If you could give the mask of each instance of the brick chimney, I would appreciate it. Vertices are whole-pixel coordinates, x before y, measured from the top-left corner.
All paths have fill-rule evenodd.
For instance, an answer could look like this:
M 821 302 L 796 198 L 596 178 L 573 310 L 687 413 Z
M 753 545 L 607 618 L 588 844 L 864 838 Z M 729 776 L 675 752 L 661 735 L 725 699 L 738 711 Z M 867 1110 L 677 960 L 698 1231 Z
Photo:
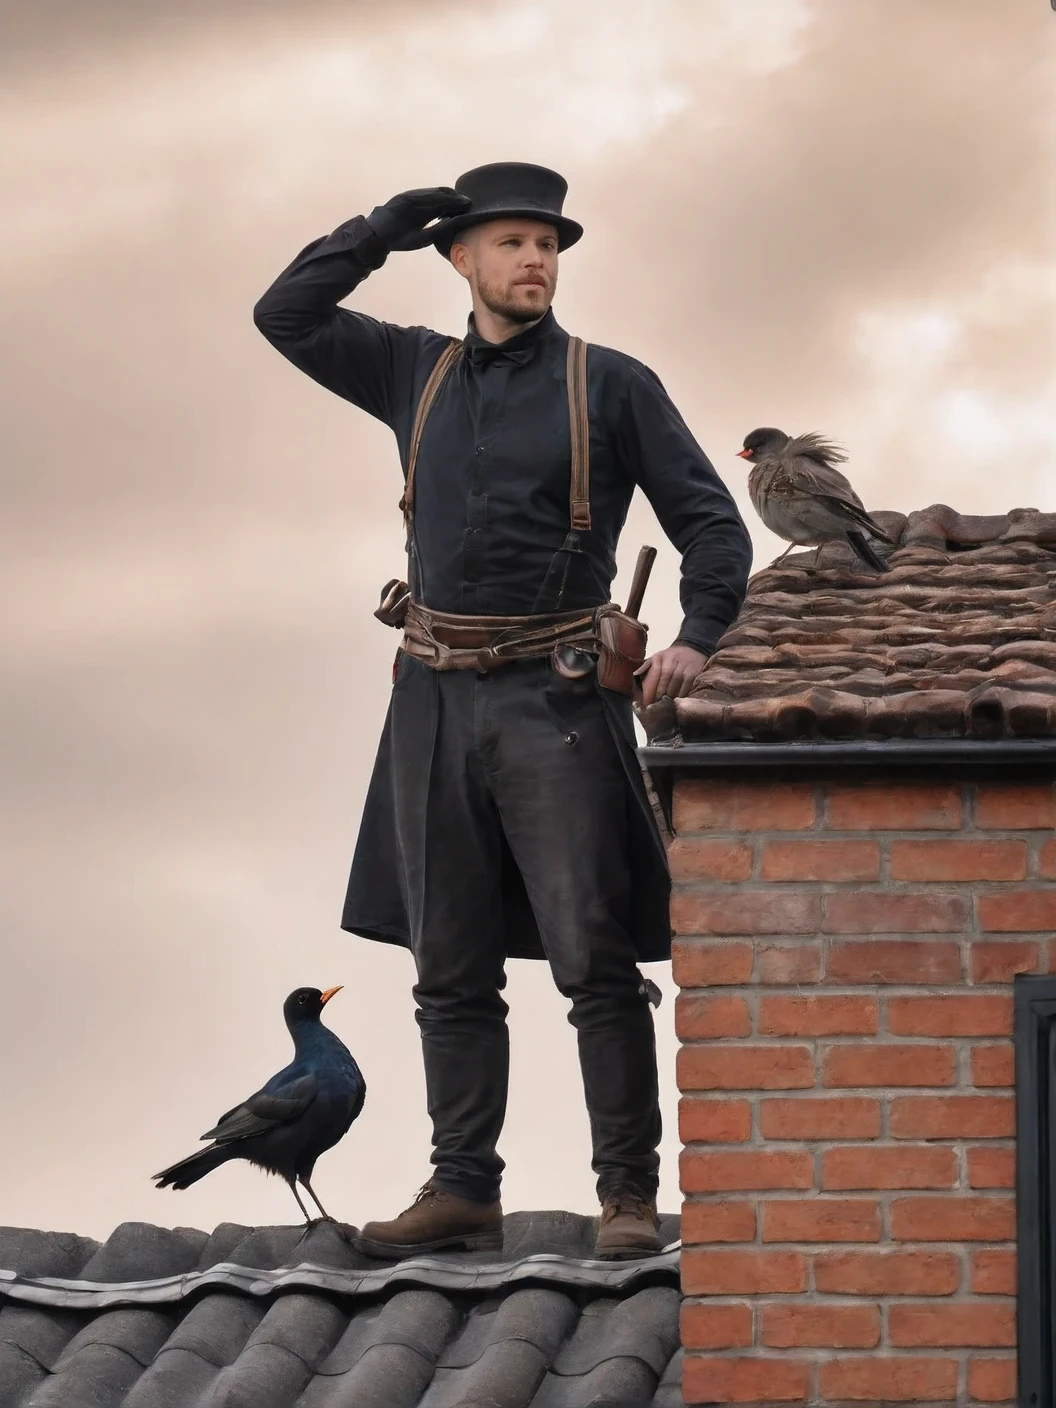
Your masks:
M 1056 614 L 1047 568 L 1056 557 L 1037 543 L 995 544 L 994 519 L 987 547 L 895 552 L 887 579 L 855 577 L 838 565 L 811 575 L 792 565 L 755 578 L 746 609 L 703 676 L 697 696 L 678 703 L 677 735 L 643 750 L 671 819 L 681 1141 L 684 1398 L 688 1404 L 1006 1404 L 1016 1402 L 1016 1207 L 1013 986 L 1016 975 L 1056 971 L 1056 649 L 1030 613 Z
M 1056 958 L 1056 793 L 1050 784 L 931 779 L 921 776 L 847 781 L 683 780 L 676 789 L 673 845 L 675 961 L 682 1158 L 685 1393 L 686 1403 L 1015 1402 L 1014 1122 L 1011 984 L 1016 973 L 1052 972 Z

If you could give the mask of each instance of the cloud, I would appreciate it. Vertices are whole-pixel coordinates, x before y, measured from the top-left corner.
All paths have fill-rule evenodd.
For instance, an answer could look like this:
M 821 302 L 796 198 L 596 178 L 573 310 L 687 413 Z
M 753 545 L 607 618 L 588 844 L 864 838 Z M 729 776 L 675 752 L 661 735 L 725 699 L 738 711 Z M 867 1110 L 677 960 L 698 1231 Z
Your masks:
M 912 509 L 941 498 L 968 512 L 1051 505 L 1054 295 L 1051 90 L 1056 17 L 1038 0 L 680 0 L 353 5 L 252 0 L 143 6 L 39 2 L 0 8 L 12 38 L 0 116 L 0 176 L 8 215 L 0 239 L 4 350 L 3 695 L 4 1016 L 0 1062 L 34 1066 L 6 1114 L 24 1132 L 25 1159 L 4 1177 L 7 1219 L 103 1233 L 124 1216 L 195 1223 L 289 1218 L 284 1190 L 243 1170 L 166 1200 L 147 1178 L 285 1057 L 280 1000 L 298 982 L 347 983 L 331 1018 L 361 1059 L 371 1090 L 362 1124 L 319 1171 L 356 1219 L 393 1212 L 421 1181 L 428 1143 L 406 955 L 341 936 L 336 917 L 385 701 L 395 638 L 371 618 L 377 586 L 401 567 L 398 470 L 389 432 L 296 374 L 254 332 L 249 313 L 258 294 L 306 241 L 397 191 L 510 155 L 554 164 L 570 178 L 568 206 L 587 234 L 563 262 L 557 312 L 565 326 L 652 364 L 742 502 L 763 562 L 780 548 L 752 517 L 735 451 L 752 424 L 824 430 L 849 446 L 851 476 L 870 506 Z M 574 1038 L 544 969 L 512 965 L 515 1082 L 505 1143 L 509 1205 L 592 1207 L 586 1121 L 578 1095 L 554 1105 L 552 1088 L 574 1089 Z M 431 251 L 390 261 L 355 297 L 373 315 L 457 331 L 466 315 L 461 284 Z M 677 558 L 665 544 L 645 604 L 654 642 L 677 628 Z M 659 1023 L 666 1106 L 664 1206 L 677 1205 L 670 983 Z M 625 532 L 617 599 L 641 541 L 662 542 L 648 506 L 636 500 Z

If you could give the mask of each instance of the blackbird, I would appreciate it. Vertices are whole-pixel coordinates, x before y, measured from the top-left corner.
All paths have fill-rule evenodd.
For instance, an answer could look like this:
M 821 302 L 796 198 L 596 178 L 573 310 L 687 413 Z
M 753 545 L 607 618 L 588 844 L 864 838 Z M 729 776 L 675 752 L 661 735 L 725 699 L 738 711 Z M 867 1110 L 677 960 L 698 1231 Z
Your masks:
M 775 566 L 796 546 L 820 547 L 829 542 L 846 541 L 861 560 L 878 572 L 891 570 L 870 543 L 865 533 L 889 545 L 893 541 L 869 515 L 846 477 L 834 466 L 848 458 L 840 448 L 812 432 L 792 438 L 778 429 L 763 426 L 746 435 L 739 456 L 754 465 L 747 484 L 753 505 L 766 527 L 791 545 L 770 565 Z
M 323 1007 L 341 988 L 335 987 L 322 992 L 316 988 L 300 988 L 288 995 L 282 1011 L 295 1048 L 294 1060 L 253 1095 L 223 1115 L 201 1138 L 214 1141 L 208 1147 L 153 1176 L 159 1188 L 185 1189 L 228 1160 L 241 1158 L 286 1180 L 309 1227 L 313 1222 L 297 1192 L 297 1180 L 305 1187 L 325 1220 L 332 1222 L 309 1183 L 317 1158 L 343 1137 L 363 1107 L 367 1087 L 357 1064 L 340 1039 L 319 1021 Z

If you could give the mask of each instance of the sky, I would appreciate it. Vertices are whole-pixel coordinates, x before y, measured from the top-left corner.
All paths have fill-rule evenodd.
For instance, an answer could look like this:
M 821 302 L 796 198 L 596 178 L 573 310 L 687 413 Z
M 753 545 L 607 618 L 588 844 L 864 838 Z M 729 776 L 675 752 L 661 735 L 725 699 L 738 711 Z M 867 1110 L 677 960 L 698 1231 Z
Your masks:
M 0 1161 L 0 1222 L 103 1235 L 124 1219 L 197 1226 L 295 1221 L 293 1200 L 280 1182 L 233 1163 L 184 1193 L 156 1192 L 149 1175 L 196 1148 L 200 1133 L 289 1059 L 280 1005 L 292 987 L 345 985 L 326 1017 L 360 1061 L 369 1087 L 364 1114 L 312 1180 L 325 1205 L 352 1224 L 398 1212 L 428 1175 L 428 1128 L 407 953 L 342 934 L 338 920 L 365 787 L 384 713 L 396 637 L 371 616 L 381 583 L 402 571 L 399 465 L 389 431 L 296 372 L 262 341 L 250 319 L 254 300 L 307 242 L 408 187 L 446 183 L 487 160 L 527 160 L 557 167 L 570 182 L 566 210 L 587 232 L 563 258 L 555 311 L 563 326 L 653 366 L 742 507 L 761 567 L 782 548 L 753 518 L 736 449 L 756 424 L 822 431 L 848 447 L 848 473 L 869 508 L 909 511 L 940 501 L 979 514 L 1056 505 L 1056 15 L 1045 0 L 516 0 L 333 0 L 210 1 L 0 0 L 0 426 L 0 652 L 0 1081 L 10 1153 Z M 596 1208 L 573 1032 L 543 965 L 510 963 L 513 1072 L 504 1154 L 506 1209 Z M 467 311 L 463 282 L 429 249 L 393 257 L 355 296 L 376 317 L 459 333 Z M 677 556 L 638 497 L 621 544 L 618 601 L 643 541 L 662 549 L 643 613 L 659 646 L 677 631 Z M 657 1018 L 665 1126 L 662 1208 L 678 1208 L 672 983 L 664 965 L 651 966 L 666 996 Z

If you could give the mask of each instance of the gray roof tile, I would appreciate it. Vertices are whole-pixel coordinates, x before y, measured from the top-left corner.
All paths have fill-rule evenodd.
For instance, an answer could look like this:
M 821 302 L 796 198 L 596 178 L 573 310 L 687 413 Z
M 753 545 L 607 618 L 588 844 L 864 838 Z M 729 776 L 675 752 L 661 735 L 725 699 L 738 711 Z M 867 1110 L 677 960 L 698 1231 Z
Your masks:
M 0 1408 L 506 1408 L 675 1408 L 680 1402 L 677 1253 L 643 1263 L 618 1265 L 590 1262 L 595 1220 L 566 1213 L 522 1213 L 506 1218 L 503 1261 L 454 1253 L 392 1267 L 358 1255 L 334 1227 L 251 1228 L 225 1223 L 211 1233 L 124 1223 L 106 1242 L 23 1229 L 0 1229 Z M 677 1242 L 677 1218 L 661 1223 L 666 1241 Z

